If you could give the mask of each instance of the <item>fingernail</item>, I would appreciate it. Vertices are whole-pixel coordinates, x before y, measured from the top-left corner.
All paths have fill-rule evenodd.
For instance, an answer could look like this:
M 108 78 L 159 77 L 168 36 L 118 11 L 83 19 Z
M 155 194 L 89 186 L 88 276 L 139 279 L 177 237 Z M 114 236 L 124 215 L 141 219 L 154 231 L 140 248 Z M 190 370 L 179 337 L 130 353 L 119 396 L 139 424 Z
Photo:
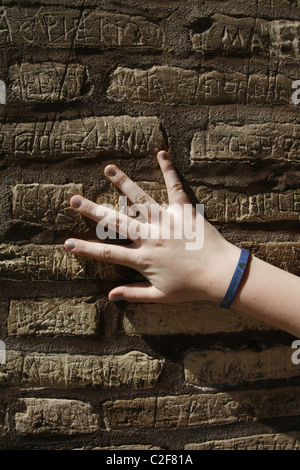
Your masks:
M 75 242 L 71 240 L 67 240 L 65 243 L 66 248 L 69 250 L 74 250 L 72 249 L 76 248 L 76 244 Z
M 80 198 L 76 197 L 72 197 L 71 202 L 72 207 L 75 208 L 80 208 L 82 204 L 82 200 Z
M 159 157 L 163 160 L 168 160 L 168 156 L 167 152 L 163 151 L 162 151 L 159 153 Z
M 110 167 L 107 167 L 105 171 L 107 175 L 112 177 L 116 175 L 117 172 L 116 171 L 114 168 L 109 166 Z
M 119 301 L 123 300 L 123 299 L 122 295 L 116 295 L 112 297 L 111 300 L 113 302 Z

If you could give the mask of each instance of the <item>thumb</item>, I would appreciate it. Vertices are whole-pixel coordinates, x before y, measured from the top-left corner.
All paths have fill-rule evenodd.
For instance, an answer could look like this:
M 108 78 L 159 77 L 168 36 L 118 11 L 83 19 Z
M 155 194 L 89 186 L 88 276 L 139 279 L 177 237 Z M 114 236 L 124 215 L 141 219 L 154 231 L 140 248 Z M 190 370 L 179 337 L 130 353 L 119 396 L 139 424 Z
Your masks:
M 120 301 L 122 300 L 130 302 L 162 302 L 164 297 L 163 293 L 149 282 L 142 282 L 138 283 L 134 283 L 120 286 L 112 290 L 109 294 L 109 301 Z

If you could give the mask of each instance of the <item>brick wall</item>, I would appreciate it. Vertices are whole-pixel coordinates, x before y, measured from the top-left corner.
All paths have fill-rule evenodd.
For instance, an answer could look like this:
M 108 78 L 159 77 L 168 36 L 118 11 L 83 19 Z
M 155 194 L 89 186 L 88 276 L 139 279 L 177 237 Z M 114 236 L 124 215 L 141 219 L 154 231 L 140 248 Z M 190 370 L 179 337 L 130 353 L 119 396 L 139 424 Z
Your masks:
M 203 202 L 208 219 L 233 243 L 249 247 L 256 256 L 293 273 L 300 275 L 299 211 L 300 207 L 299 174 L 300 127 L 299 109 L 292 101 L 292 83 L 299 78 L 299 56 L 300 9 L 294 0 L 205 1 L 155 1 L 40 0 L 36 2 L 5 0 L 0 8 L 0 79 L 6 84 L 6 104 L 0 104 L 1 201 L 0 214 L 1 233 L 0 256 L 0 339 L 6 343 L 6 364 L 0 364 L 0 437 L 2 449 L 189 449 L 299 449 L 300 367 L 291 361 L 293 337 L 232 309 L 227 312 L 208 302 L 169 305 L 112 303 L 106 299 L 110 288 L 140 277 L 124 267 L 78 258 L 65 251 L 63 241 L 70 236 L 96 240 L 95 224 L 70 210 L 69 198 L 78 192 L 97 202 L 114 202 L 119 194 L 102 174 L 105 166 L 113 161 L 160 202 L 166 201 L 166 192 L 155 155 L 159 149 L 168 149 L 192 202 Z

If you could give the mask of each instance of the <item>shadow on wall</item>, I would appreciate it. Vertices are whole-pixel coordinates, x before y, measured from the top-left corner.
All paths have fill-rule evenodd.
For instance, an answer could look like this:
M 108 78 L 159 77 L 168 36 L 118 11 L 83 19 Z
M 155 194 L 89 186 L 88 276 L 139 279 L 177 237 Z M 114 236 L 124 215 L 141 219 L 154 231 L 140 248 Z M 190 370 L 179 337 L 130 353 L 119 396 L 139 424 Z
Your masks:
M 0 80 L 0 104 L 6 104 L 6 86 L 4 82 Z

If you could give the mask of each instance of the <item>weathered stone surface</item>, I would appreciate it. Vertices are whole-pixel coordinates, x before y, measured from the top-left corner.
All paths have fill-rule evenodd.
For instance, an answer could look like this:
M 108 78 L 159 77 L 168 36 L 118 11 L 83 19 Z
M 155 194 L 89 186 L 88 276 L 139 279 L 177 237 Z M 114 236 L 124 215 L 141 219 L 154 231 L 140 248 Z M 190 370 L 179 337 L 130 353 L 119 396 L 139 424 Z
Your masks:
M 270 21 L 258 18 L 245 17 L 243 18 L 237 18 L 220 14 L 214 14 L 210 19 L 212 26 L 202 33 L 195 33 L 191 30 L 191 36 L 193 47 L 196 51 L 203 53 L 219 53 L 231 55 L 267 55 L 273 61 L 277 59 L 285 61 L 291 59 L 300 60 L 300 53 L 298 41 L 300 30 L 300 21 L 296 20 L 285 20 L 285 19 Z
M 185 450 L 190 450 L 194 451 L 203 450 L 300 450 L 300 433 L 296 431 L 294 432 L 268 434 L 262 434 L 243 437 L 238 437 L 229 439 L 209 441 L 198 443 L 193 443 L 185 445 Z
M 5 424 L 5 419 L 6 409 L 4 405 L 0 404 L 0 437 L 3 437 L 5 434 L 7 430 L 7 426 Z
M 92 157 L 100 155 L 115 154 L 123 156 L 144 156 L 155 152 L 165 147 L 165 140 L 161 128 L 160 120 L 156 117 L 104 116 L 106 117 L 92 117 L 70 120 L 58 120 L 45 122 L 0 124 L 0 153 L 24 157 L 45 157 L 58 158 L 74 156 L 87 157 Z
M 81 388 L 91 386 L 98 386 L 102 388 L 128 388 L 133 389 L 154 387 L 162 369 L 162 361 L 157 360 L 142 352 L 134 351 L 121 355 L 109 355 L 105 356 L 93 355 L 42 353 L 26 353 L 8 350 L 7 355 L 6 365 L 1 366 L 0 375 L 0 385 L 5 386 L 39 387 L 60 388 Z
M 250 250 L 253 255 L 269 263 L 282 269 L 290 272 L 299 276 L 300 274 L 300 243 L 298 242 L 293 243 L 285 242 L 276 243 L 276 242 L 261 243 L 249 242 L 243 242 L 241 245 Z
M 20 246 L 5 244 L 0 245 L 0 278 L 7 279 L 13 279 L 43 280 L 54 281 L 79 280 L 88 280 L 97 279 L 102 280 L 123 279 L 130 278 L 130 274 L 126 273 L 116 265 L 76 256 L 70 253 L 61 245 L 31 245 Z
M 198 202 L 204 206 L 205 213 L 210 222 L 272 222 L 289 220 L 290 221 L 299 221 L 299 216 L 300 190 L 291 190 L 280 192 L 266 192 L 251 194 L 243 194 L 226 190 L 214 190 L 203 187 L 198 187 L 194 189 Z
M 27 406 L 24 412 L 16 412 L 15 419 L 16 432 L 21 435 L 33 434 L 36 435 L 65 435 L 88 434 L 96 432 L 100 427 L 98 415 L 93 410 L 90 404 L 78 400 L 38 398 L 24 398 L 19 400 L 20 404 Z
M 227 124 L 218 124 L 210 128 L 206 131 L 202 131 L 195 133 L 191 146 L 191 161 L 195 163 L 206 159 L 211 160 L 268 160 L 291 161 L 299 160 L 300 144 L 300 126 L 296 124 L 281 124 L 269 122 L 271 123 L 249 124 L 240 126 Z
M 9 74 L 11 86 L 11 91 L 12 99 L 21 100 L 27 102 L 45 102 L 68 101 L 75 100 L 81 97 L 86 80 L 86 71 L 84 66 L 77 64 L 64 64 L 48 62 L 39 64 L 23 63 L 20 65 L 14 65 L 9 68 Z
M 76 194 L 83 194 L 82 185 L 73 183 L 62 185 L 32 183 L 34 184 L 18 184 L 13 188 L 12 195 L 12 207 L 13 217 L 19 219 L 26 221 L 53 227 L 55 229 L 76 227 L 76 230 L 82 230 L 87 227 L 84 219 L 75 211 L 70 206 L 69 202 L 72 196 Z
M 267 418 L 298 415 L 299 411 L 299 386 L 289 388 L 280 388 L 269 390 L 259 390 L 235 391 L 228 393 L 208 393 L 196 395 L 167 396 L 161 397 L 139 398 L 131 400 L 124 400 L 108 401 L 103 404 L 104 421 L 108 429 L 123 429 L 135 427 L 152 428 L 172 428 L 198 426 L 209 424 L 249 421 Z
M 218 350 L 214 349 L 201 351 L 191 351 L 186 354 L 184 360 L 184 374 L 186 382 L 191 384 L 200 386 L 261 380 L 276 379 L 294 377 L 299 375 L 299 366 L 294 364 L 291 359 L 292 354 L 290 346 L 276 346 L 258 352 L 246 349 L 235 351 Z
M 258 104 L 262 105 L 269 104 L 291 104 L 291 91 L 292 79 L 279 74 L 273 77 L 259 74 L 247 75 L 239 72 L 229 73 L 223 73 L 215 71 L 199 74 L 198 72 L 177 67 L 161 66 L 155 66 L 148 70 L 132 69 L 124 67 L 118 67 L 113 73 L 110 86 L 107 93 L 111 99 L 150 103 L 161 103 L 167 105 L 182 105 L 247 104 Z
M 146 20 L 141 16 L 134 16 L 104 12 L 97 8 L 91 9 L 82 9 L 47 7 L 26 7 L 22 8 L 14 6 L 12 8 L 0 8 L 0 27 L 1 31 L 0 46 L 17 45 L 30 45 L 34 46 L 66 48 L 75 47 L 109 48 L 130 47 L 139 48 L 149 47 L 160 50 L 163 46 L 163 34 L 159 26 Z
M 226 311 L 215 304 L 207 302 L 189 302 L 170 305 L 164 305 L 163 308 L 157 304 L 135 304 L 129 303 L 125 305 L 124 310 L 123 325 L 125 333 L 129 335 L 141 334 L 154 335 L 187 334 L 191 335 L 196 334 L 204 334 L 234 332 L 240 332 L 248 330 L 269 330 L 273 327 L 235 310 Z
M 8 321 L 8 335 L 13 336 L 32 335 L 37 336 L 61 334 L 74 336 L 83 335 L 95 335 L 98 331 L 98 317 L 96 305 L 93 301 L 92 304 L 87 296 L 82 298 L 71 298 L 35 299 L 11 300 L 10 303 Z

